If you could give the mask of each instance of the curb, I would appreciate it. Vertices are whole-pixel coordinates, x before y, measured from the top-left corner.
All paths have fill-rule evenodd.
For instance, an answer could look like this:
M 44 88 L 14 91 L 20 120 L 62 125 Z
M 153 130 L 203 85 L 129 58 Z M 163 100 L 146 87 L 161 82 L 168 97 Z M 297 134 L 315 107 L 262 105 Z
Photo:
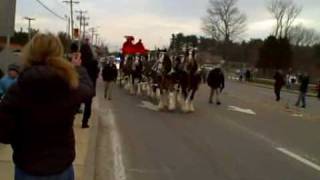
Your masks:
M 96 159 L 96 155 L 97 139 L 99 124 L 98 105 L 97 100 L 95 100 L 95 101 L 92 114 L 93 116 L 92 121 L 91 119 L 92 124 L 90 134 L 88 146 L 88 150 L 86 155 L 85 160 L 83 172 L 83 177 L 80 178 L 83 180 L 93 180 L 95 179 Z

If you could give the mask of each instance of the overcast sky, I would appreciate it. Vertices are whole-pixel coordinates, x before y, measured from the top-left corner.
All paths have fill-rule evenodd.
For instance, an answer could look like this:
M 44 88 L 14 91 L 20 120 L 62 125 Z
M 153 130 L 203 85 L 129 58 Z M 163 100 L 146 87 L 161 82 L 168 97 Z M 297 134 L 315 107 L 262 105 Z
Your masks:
M 93 27 L 99 26 L 99 32 L 107 44 L 113 49 L 119 48 L 124 40 L 123 35 L 133 35 L 143 40 L 148 48 L 160 47 L 169 44 L 169 40 L 172 33 L 182 32 L 185 34 L 192 34 L 203 35 L 201 31 L 201 18 L 206 15 L 206 9 L 208 5 L 208 0 L 79 0 L 80 4 L 75 6 L 75 10 L 82 9 L 87 10 L 90 18 L 90 26 Z M 17 0 L 17 6 L 16 29 L 27 28 L 27 22 L 22 18 L 26 16 L 36 17 L 37 21 L 33 22 L 33 27 L 45 31 L 66 31 L 67 23 L 54 16 L 36 2 L 36 0 Z M 238 5 L 241 11 L 245 12 L 248 17 L 248 26 L 247 31 L 242 37 L 246 40 L 252 38 L 264 38 L 271 33 L 273 25 L 272 18 L 266 9 L 266 0 L 239 0 Z M 308 27 L 314 28 L 320 32 L 320 0 L 296 0 L 294 1 L 303 6 L 303 10 L 297 22 L 302 23 Z M 68 6 L 62 3 L 62 0 L 41 0 L 50 8 L 62 16 L 69 14 L 69 10 Z M 74 22 L 78 25 L 78 21 Z

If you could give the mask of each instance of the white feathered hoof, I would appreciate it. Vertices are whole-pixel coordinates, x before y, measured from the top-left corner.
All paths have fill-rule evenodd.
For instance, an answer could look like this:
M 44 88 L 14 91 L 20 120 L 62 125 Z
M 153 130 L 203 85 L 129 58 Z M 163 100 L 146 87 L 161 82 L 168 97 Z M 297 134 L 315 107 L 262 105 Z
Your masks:
M 137 84 L 137 94 L 139 97 L 142 93 L 141 88 L 141 84 Z
M 175 96 L 174 93 L 169 93 L 169 106 L 168 107 L 169 111 L 174 111 L 176 108 Z
M 150 96 L 152 99 L 156 99 L 156 93 L 152 90 L 150 90 Z
M 186 113 L 190 111 L 189 108 L 189 101 L 184 101 L 182 105 L 182 111 Z
M 145 90 L 148 97 L 151 97 L 151 93 L 150 88 L 147 84 L 146 89 L 147 90 Z
M 164 111 L 165 106 L 164 105 L 163 98 L 160 98 L 159 105 L 158 106 L 158 110 L 162 111 L 163 109 Z
M 130 94 L 133 95 L 135 94 L 134 88 L 131 84 L 130 89 Z
M 143 83 L 142 86 L 142 91 L 147 91 L 148 89 L 148 87 L 146 83 Z
M 183 107 L 185 103 L 185 101 L 180 93 L 178 96 L 177 94 L 177 102 L 181 108 L 182 107 Z
M 130 90 L 130 85 L 131 87 L 130 83 L 126 83 L 125 85 L 125 89 L 128 90 Z
M 169 97 L 167 93 L 166 93 L 162 95 L 163 101 L 165 108 L 168 108 L 169 106 Z
M 157 99 L 161 98 L 161 96 L 160 89 L 157 89 L 156 92 L 156 98 L 159 98 Z
M 189 104 L 189 111 L 191 112 L 195 112 L 194 104 L 192 100 Z

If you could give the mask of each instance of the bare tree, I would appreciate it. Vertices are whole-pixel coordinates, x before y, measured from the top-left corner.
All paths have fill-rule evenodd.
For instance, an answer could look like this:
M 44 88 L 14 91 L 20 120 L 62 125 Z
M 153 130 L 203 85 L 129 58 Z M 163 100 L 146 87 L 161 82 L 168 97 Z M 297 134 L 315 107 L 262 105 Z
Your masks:
M 289 38 L 292 44 L 296 45 L 297 46 L 310 46 L 320 43 L 320 34 L 316 32 L 317 31 L 311 28 L 306 28 L 301 24 L 291 28 L 289 32 Z
M 202 19 L 203 23 L 203 27 L 202 28 L 205 33 L 213 38 L 217 40 L 222 40 L 227 42 L 237 37 L 245 31 L 246 27 L 246 21 L 247 19 L 245 14 L 240 12 L 240 11 L 236 5 L 239 0 L 209 0 L 209 7 L 207 10 L 207 16 Z
M 291 0 L 270 0 L 267 5 L 267 8 L 271 14 L 272 14 L 276 21 L 276 25 L 275 27 L 274 34 L 277 38 L 281 38 L 288 37 L 290 29 L 292 28 L 293 24 L 302 11 L 302 7 L 297 5 Z

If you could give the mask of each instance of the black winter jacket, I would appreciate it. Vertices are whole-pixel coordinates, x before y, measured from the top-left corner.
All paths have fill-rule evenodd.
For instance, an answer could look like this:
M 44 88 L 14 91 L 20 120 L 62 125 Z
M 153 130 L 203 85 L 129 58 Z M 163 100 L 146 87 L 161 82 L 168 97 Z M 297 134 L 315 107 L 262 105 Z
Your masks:
M 118 71 L 116 65 L 112 64 L 113 65 L 107 64 L 103 67 L 102 75 L 103 77 L 104 82 L 105 81 L 111 82 L 109 81 L 114 81 L 116 80 L 118 75 Z
M 209 73 L 207 80 L 208 85 L 212 88 L 217 89 L 217 88 L 224 89 L 225 85 L 225 78 L 223 72 L 222 73 L 221 69 L 217 68 L 212 70 Z
M 72 164 L 75 158 L 75 140 L 73 128 L 73 122 L 80 103 L 93 97 L 93 89 L 92 84 L 85 70 L 81 68 L 78 68 L 80 79 L 80 86 L 75 90 L 71 90 L 66 82 L 50 67 L 44 65 L 40 65 L 24 70 L 21 74 L 16 84 L 11 87 L 0 104 L 0 143 L 12 144 L 13 152 L 13 159 L 16 166 L 28 173 L 35 176 L 45 176 L 59 173 L 63 171 Z

